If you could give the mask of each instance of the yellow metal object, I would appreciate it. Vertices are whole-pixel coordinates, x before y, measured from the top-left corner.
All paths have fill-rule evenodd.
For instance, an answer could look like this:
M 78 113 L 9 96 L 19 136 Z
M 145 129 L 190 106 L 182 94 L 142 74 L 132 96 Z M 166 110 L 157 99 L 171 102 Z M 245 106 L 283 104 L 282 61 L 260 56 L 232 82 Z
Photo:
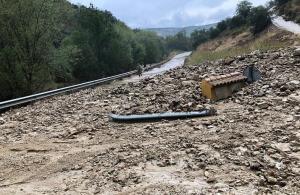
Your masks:
M 235 92 L 241 89 L 245 84 L 245 82 L 247 78 L 240 73 L 236 72 L 236 73 L 218 76 L 214 76 L 204 79 L 201 84 L 202 94 L 209 99 L 214 100 L 218 100 L 227 98 L 231 96 Z

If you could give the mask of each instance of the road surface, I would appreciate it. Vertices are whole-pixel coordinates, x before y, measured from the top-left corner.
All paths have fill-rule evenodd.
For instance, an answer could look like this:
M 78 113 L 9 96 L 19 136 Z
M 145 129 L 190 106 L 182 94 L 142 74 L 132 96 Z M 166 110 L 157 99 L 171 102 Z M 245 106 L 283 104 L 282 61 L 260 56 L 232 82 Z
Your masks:
M 172 59 L 159 67 L 151 70 L 147 71 L 144 72 L 141 77 L 135 75 L 125 80 L 126 81 L 131 81 L 129 82 L 137 81 L 141 79 L 147 78 L 151 78 L 157 75 L 159 75 L 163 74 L 168 71 L 173 69 L 184 65 L 184 63 L 185 59 L 193 52 L 186 52 L 177 55 Z
M 300 25 L 292 21 L 288 21 L 284 20 L 284 18 L 280 16 L 277 16 L 272 19 L 273 24 L 281 29 L 283 29 L 296 34 L 300 34 Z

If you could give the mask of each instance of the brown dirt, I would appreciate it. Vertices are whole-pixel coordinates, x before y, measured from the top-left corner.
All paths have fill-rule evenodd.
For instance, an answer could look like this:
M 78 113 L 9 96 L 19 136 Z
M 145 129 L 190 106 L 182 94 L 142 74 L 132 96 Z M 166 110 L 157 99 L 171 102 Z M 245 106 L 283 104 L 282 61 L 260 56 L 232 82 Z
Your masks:
M 299 40 L 299 36 L 298 36 L 294 34 L 278 28 L 273 25 L 272 25 L 257 36 L 253 36 L 251 32 L 248 30 L 243 31 L 239 33 L 231 33 L 227 35 L 222 36 L 219 38 L 209 41 L 206 43 L 200 45 L 197 49 L 198 52 L 205 51 L 220 51 L 233 48 L 236 47 L 249 47 L 247 46 L 255 41 L 266 42 L 272 43 L 280 41 L 280 42 L 285 43 L 289 45 L 298 44 L 296 41 Z

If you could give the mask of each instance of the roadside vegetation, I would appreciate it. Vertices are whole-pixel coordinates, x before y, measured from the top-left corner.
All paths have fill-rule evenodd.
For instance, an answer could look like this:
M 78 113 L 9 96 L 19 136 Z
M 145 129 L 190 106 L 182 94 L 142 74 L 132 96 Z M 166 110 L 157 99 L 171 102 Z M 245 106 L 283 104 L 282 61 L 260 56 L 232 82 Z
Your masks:
M 186 48 L 178 47 L 173 43 L 174 39 L 170 38 L 167 41 L 154 33 L 136 29 L 131 29 L 122 22 L 117 19 L 108 11 L 102 11 L 96 8 L 92 5 L 89 7 L 73 5 L 66 0 L 0 0 L 0 101 L 31 94 L 46 90 L 68 85 L 101 78 L 129 71 L 135 69 L 138 64 L 148 64 L 158 62 L 166 58 L 171 51 Z M 184 41 L 185 37 L 180 36 L 176 40 Z
M 238 4 L 235 16 L 224 20 L 218 23 L 216 27 L 208 30 L 195 31 L 191 37 L 192 41 L 192 45 L 195 50 L 189 59 L 187 64 L 195 64 L 210 60 L 217 60 L 245 54 L 257 50 L 265 51 L 267 50 L 280 48 L 288 46 L 292 44 L 291 39 L 297 40 L 300 39 L 286 32 L 284 32 L 278 29 L 273 29 L 271 25 L 271 16 L 275 10 L 284 13 L 292 13 L 283 10 L 297 10 L 297 5 L 299 5 L 300 0 L 275 0 L 268 3 L 267 7 L 262 6 L 254 7 L 249 1 L 243 1 Z M 292 4 L 294 9 L 290 9 Z M 292 14 L 285 14 L 290 15 L 295 16 Z
M 231 34 L 242 32 L 249 29 L 254 36 L 261 32 L 268 27 L 271 23 L 271 18 L 269 12 L 267 8 L 262 6 L 254 7 L 249 1 L 243 1 L 238 4 L 236 11 L 236 14 L 232 18 L 228 18 L 218 23 L 216 27 L 208 30 L 204 30 L 196 31 L 191 34 L 192 44 L 195 49 L 201 44 L 219 37 L 224 36 Z
M 64 86 L 105 77 L 129 71 L 135 69 L 138 64 L 149 64 L 158 62 L 166 58 L 174 51 L 187 51 L 196 50 L 190 61 L 196 63 L 207 60 L 239 54 L 254 49 L 269 48 L 279 44 L 261 40 L 250 44 L 239 45 L 229 49 L 218 49 L 217 51 L 196 49 L 204 44 L 227 37 L 237 37 L 245 32 L 249 32 L 252 37 L 258 37 L 271 23 L 271 17 L 268 9 L 272 7 L 276 11 L 292 19 L 298 20 L 299 14 L 299 0 L 275 0 L 270 2 L 268 8 L 263 6 L 254 7 L 249 1 L 243 1 L 238 4 L 235 16 L 225 19 L 207 30 L 195 30 L 190 37 L 188 32 L 179 32 L 174 36 L 160 37 L 154 33 L 138 29 L 131 29 L 112 15 L 110 12 L 97 9 L 93 5 L 89 7 L 74 5 L 65 0 L 0 0 L 0 101 L 6 100 Z
M 190 37 L 187 36 L 186 32 L 183 31 L 178 33 L 174 36 L 170 36 L 166 37 L 166 46 L 170 52 L 170 50 L 185 51 L 191 51 L 192 49 L 192 42 L 190 38 Z

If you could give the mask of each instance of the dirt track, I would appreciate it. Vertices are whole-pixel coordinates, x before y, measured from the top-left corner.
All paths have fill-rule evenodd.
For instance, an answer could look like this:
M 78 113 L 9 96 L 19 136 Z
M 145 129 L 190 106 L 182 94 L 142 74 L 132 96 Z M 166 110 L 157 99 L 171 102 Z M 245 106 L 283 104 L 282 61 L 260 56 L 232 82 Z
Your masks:
M 179 69 L 169 72 L 164 75 L 134 83 L 120 81 L 104 86 L 38 102 L 33 105 L 8 112 L 0 116 L 0 194 L 217 194 L 250 194 L 275 193 L 300 194 L 300 149 L 300 110 L 299 106 L 300 100 L 300 61 L 298 57 L 293 56 L 293 48 L 265 53 L 255 52 L 253 54 Z M 199 86 L 200 80 L 209 74 L 218 74 L 241 70 L 247 65 L 256 62 L 265 80 L 247 87 L 230 99 L 214 103 L 208 101 L 203 98 Z M 160 111 L 189 111 L 203 108 L 204 107 L 215 107 L 218 111 L 218 116 L 180 121 L 167 121 L 137 124 L 117 124 L 109 121 L 107 115 L 111 112 L 128 114 L 133 113 L 152 113 Z

